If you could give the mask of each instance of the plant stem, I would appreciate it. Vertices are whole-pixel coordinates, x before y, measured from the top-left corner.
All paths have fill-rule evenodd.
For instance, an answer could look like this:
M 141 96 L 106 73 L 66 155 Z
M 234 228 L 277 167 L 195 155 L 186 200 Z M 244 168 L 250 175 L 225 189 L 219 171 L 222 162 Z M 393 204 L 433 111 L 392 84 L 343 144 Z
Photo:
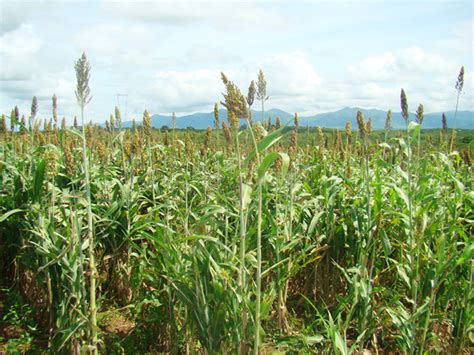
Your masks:
M 87 226 L 87 238 L 89 241 L 89 259 L 90 281 L 90 300 L 89 309 L 90 317 L 91 339 L 92 353 L 97 355 L 97 345 L 98 341 L 97 330 L 97 320 L 96 297 L 96 270 L 94 250 L 93 223 L 92 219 L 91 200 L 90 181 L 88 165 L 87 146 L 84 119 L 84 106 L 81 106 L 82 132 L 82 149 L 86 194 L 86 207 L 88 223 Z
M 244 204 L 242 166 L 240 152 L 240 145 L 238 137 L 238 126 L 235 130 L 235 135 L 236 151 L 238 163 L 239 185 L 239 205 L 240 227 L 240 254 L 239 277 L 239 289 L 241 300 L 241 309 L 242 331 L 239 347 L 241 355 L 246 354 L 246 337 L 247 315 L 245 296 L 245 287 L 246 283 L 245 270 L 245 265 L 246 245 L 245 241 L 246 235 L 246 223 L 244 213 Z

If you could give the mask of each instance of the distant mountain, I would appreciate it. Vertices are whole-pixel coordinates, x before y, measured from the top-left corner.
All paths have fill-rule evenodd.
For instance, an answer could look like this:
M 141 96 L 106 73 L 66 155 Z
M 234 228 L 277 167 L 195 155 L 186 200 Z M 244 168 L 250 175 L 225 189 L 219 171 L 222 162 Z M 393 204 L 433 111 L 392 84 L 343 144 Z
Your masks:
M 353 107 L 347 107 L 337 111 L 318 114 L 312 117 L 308 117 L 300 118 L 300 126 L 314 126 L 318 125 L 322 127 L 331 128 L 344 128 L 347 121 L 350 121 L 352 127 L 357 128 L 356 116 L 359 109 L 362 113 L 367 121 L 371 117 L 374 129 L 384 129 L 387 111 L 375 109 L 364 109 Z M 474 129 L 474 112 L 470 111 L 458 111 L 456 119 L 456 128 L 463 128 Z M 442 112 L 438 113 L 428 113 L 424 115 L 423 128 L 442 128 Z M 402 117 L 400 112 L 392 112 L 392 125 L 393 129 L 401 129 L 405 127 L 405 122 Z M 454 118 L 454 111 L 449 111 L 445 113 L 447 117 L 448 126 L 452 126 Z M 415 120 L 415 113 L 410 113 L 410 119 Z
M 344 128 L 347 121 L 350 121 L 352 128 L 357 129 L 356 115 L 359 110 L 363 113 L 366 120 L 371 117 L 374 129 L 384 129 L 387 111 L 375 109 L 365 109 L 354 107 L 347 107 L 333 112 L 322 113 L 310 116 L 299 116 L 300 126 L 320 126 L 326 128 Z M 192 127 L 198 129 L 204 129 L 209 126 L 214 128 L 214 112 L 196 113 L 189 115 L 181 116 L 176 118 L 176 128 L 185 128 Z M 456 128 L 474 129 L 474 112 L 470 111 L 458 111 L 456 121 Z M 273 123 L 278 115 L 281 119 L 282 124 L 292 124 L 294 115 L 278 109 L 270 109 L 265 111 L 265 119 L 271 117 Z M 423 128 L 441 128 L 442 124 L 442 113 L 428 113 L 424 115 Z M 156 128 L 160 128 L 164 126 L 172 127 L 172 116 L 160 115 L 155 114 L 151 116 L 152 126 Z M 392 119 L 392 123 L 393 129 L 400 129 L 405 127 L 405 123 L 401 116 L 401 112 L 393 112 Z M 453 125 L 454 115 L 454 111 L 448 111 L 446 114 L 449 127 Z M 224 108 L 219 111 L 220 122 L 227 121 L 227 112 Z M 261 112 L 252 110 L 252 116 L 254 121 L 261 121 Z M 130 128 L 132 124 L 131 120 L 123 123 L 123 127 Z M 414 120 L 416 113 L 410 113 L 410 118 Z M 137 125 L 142 124 L 138 120 Z

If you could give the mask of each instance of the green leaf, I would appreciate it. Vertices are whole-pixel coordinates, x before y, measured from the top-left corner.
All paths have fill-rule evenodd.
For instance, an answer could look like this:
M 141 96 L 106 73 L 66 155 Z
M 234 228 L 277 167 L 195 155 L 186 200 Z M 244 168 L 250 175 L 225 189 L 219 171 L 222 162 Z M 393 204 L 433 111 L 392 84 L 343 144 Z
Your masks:
M 246 184 L 242 184 L 243 205 L 243 210 L 245 211 L 248 207 L 251 201 L 251 196 L 252 190 L 251 186 L 250 186 Z
M 316 225 L 320 218 L 324 212 L 325 211 L 321 211 L 317 213 L 313 216 L 313 217 L 308 228 L 308 232 L 306 233 L 310 236 L 312 236 L 313 233 Z
M 74 129 L 68 129 L 67 132 L 71 134 L 76 136 L 81 139 L 83 138 L 82 134 L 83 133 Z
M 267 149 L 276 143 L 281 139 L 282 139 L 285 134 L 292 130 L 292 127 L 285 126 L 275 131 L 268 135 L 257 144 L 258 153 L 265 151 Z M 257 151 L 254 149 L 249 155 L 246 159 L 244 163 L 246 166 L 256 155 Z
M 409 199 L 408 195 L 406 191 L 394 185 L 393 184 L 393 188 L 397 193 L 397 194 L 404 202 L 407 208 L 409 207 Z
M 458 266 L 465 263 L 467 261 L 471 260 L 474 256 L 474 244 L 471 243 L 471 244 L 466 245 L 460 257 L 457 259 L 456 264 Z
M 23 212 L 24 210 L 19 209 L 16 209 L 9 211 L 4 214 L 0 216 L 0 223 L 4 221 L 10 217 L 12 215 L 16 213 Z
M 267 154 L 263 160 L 258 168 L 257 173 L 258 173 L 258 177 L 261 181 L 265 175 L 265 174 L 273 163 L 279 158 L 277 157 L 281 157 L 282 161 L 282 169 L 281 173 L 283 178 L 285 176 L 288 170 L 289 164 L 289 156 L 285 153 L 276 152 L 272 152 L 268 154 Z
M 413 121 L 411 121 L 408 126 L 408 130 L 409 132 L 413 131 L 412 136 L 412 141 L 416 140 L 419 134 L 421 127 L 422 126 Z
M 35 202 L 39 202 L 39 199 L 41 195 L 45 173 L 46 163 L 45 159 L 42 159 L 37 166 L 34 176 L 33 180 L 32 199 Z
M 313 345 L 317 343 L 321 343 L 324 341 L 324 337 L 321 335 L 314 335 L 312 336 L 306 336 L 305 338 L 305 342 L 309 345 Z

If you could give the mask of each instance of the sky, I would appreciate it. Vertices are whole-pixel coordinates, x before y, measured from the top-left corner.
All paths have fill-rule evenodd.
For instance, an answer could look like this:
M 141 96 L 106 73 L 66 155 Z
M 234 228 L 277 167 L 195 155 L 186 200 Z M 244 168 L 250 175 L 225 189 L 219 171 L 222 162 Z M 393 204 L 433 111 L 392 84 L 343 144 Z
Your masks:
M 473 6 L 470 0 L 366 1 L 160 1 L 104 0 L 91 1 L 65 0 L 45 1 L 0 0 L 0 112 L 8 114 L 16 104 L 22 114 L 29 115 L 33 95 L 39 99 L 39 118 L 51 118 L 53 93 L 58 96 L 58 116 L 66 116 L 68 123 L 80 112 L 74 95 L 75 83 L 74 63 L 84 51 L 92 67 L 90 85 L 93 98 L 86 108 L 86 117 L 94 122 L 104 122 L 119 104 L 124 120 L 141 119 L 145 109 L 154 114 L 209 112 L 222 98 L 223 85 L 219 76 L 222 71 L 246 93 L 251 80 L 256 80 L 260 68 L 265 73 L 269 98 L 265 108 L 276 108 L 305 115 L 337 110 L 348 106 L 399 111 L 400 90 L 404 87 L 412 112 L 422 102 L 426 112 L 454 111 L 457 93 L 454 87 L 461 66 L 465 67 L 465 83 L 459 106 L 461 110 L 474 110 L 473 15 Z

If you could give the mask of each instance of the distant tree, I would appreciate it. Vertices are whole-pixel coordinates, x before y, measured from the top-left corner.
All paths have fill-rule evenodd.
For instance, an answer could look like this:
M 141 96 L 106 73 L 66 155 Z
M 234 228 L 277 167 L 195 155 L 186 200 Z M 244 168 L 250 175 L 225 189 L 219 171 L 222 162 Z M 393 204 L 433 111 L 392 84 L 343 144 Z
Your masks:
M 169 130 L 169 126 L 165 125 L 164 124 L 161 128 L 161 130 L 165 132 Z
M 73 125 L 75 129 L 78 129 L 78 125 L 77 116 L 74 116 L 74 120 Z

